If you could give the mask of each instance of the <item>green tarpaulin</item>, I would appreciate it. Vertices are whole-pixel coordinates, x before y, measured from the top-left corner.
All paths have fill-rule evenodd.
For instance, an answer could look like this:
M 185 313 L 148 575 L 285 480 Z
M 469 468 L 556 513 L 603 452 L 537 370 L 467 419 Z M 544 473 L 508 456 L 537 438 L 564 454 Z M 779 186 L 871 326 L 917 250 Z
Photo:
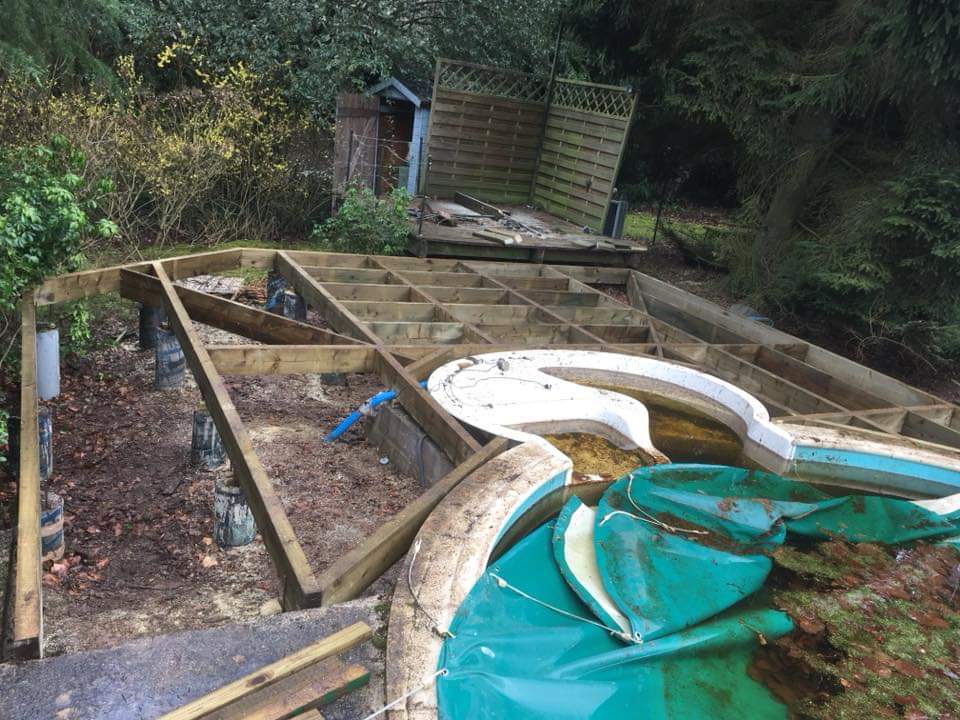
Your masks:
M 761 589 L 772 565 L 768 553 L 794 534 L 813 539 L 831 537 L 887 543 L 957 535 L 960 529 L 958 516 L 939 516 L 909 502 L 881 497 L 829 497 L 814 487 L 766 473 L 706 465 L 664 465 L 638 469 L 610 486 L 594 512 L 585 513 L 574 497 L 558 518 L 523 538 L 481 577 L 457 613 L 439 663 L 449 672 L 436 683 L 442 718 L 671 718 L 786 718 L 786 709 L 746 672 L 757 642 L 772 640 L 793 630 L 788 616 L 767 606 Z M 594 526 L 583 528 L 584 517 Z

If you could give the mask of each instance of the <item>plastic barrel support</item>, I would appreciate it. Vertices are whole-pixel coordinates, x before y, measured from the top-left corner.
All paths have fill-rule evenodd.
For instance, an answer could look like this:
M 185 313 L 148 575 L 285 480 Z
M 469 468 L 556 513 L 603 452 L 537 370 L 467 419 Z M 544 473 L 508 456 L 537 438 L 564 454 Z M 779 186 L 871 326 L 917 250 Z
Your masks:
M 287 318 L 299 321 L 306 321 L 306 305 L 302 296 L 292 291 L 286 290 L 283 294 L 283 316 Z
M 251 511 L 241 488 L 223 479 L 217 479 L 214 485 L 214 539 L 220 547 L 232 547 L 246 545 L 253 541 L 256 534 L 256 525 Z
M 41 548 L 43 560 L 58 560 L 62 558 L 64 553 L 63 508 L 63 502 L 62 497 L 54 493 L 49 493 L 45 496 L 47 507 L 41 510 L 40 521 Z
M 181 347 L 174 333 L 161 329 L 157 332 L 157 345 L 155 351 L 155 388 L 159 390 L 169 390 L 179 388 L 182 384 L 185 375 L 186 363 Z
M 284 297 L 283 294 L 288 286 L 284 277 L 278 273 L 272 272 L 268 276 L 267 280 L 265 309 L 276 314 L 281 314 L 283 310 Z
M 39 468 L 41 481 L 46 481 L 51 475 L 53 471 L 52 426 L 52 413 L 50 409 L 45 407 L 38 408 L 38 424 Z
M 166 320 L 166 313 L 162 307 L 153 307 L 146 305 L 140 305 L 139 312 L 139 321 L 138 325 L 139 335 L 139 347 L 144 350 L 156 348 L 158 338 L 158 334 L 161 328 L 161 324 Z
M 202 465 L 211 469 L 221 466 L 225 461 L 225 450 L 214 422 L 210 415 L 204 410 L 195 410 L 193 416 L 193 423 L 191 449 L 191 462 L 195 465 Z
M 36 337 L 37 387 L 38 396 L 40 400 L 48 400 L 56 397 L 60 391 L 60 361 L 59 332 L 57 327 L 49 323 L 39 325 Z

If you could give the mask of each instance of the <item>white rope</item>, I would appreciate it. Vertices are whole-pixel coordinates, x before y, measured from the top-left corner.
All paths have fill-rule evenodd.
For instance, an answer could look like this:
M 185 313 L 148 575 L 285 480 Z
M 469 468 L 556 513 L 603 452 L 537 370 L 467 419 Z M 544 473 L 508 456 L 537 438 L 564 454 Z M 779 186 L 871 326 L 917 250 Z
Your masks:
M 370 720 L 382 714 L 395 705 L 405 700 L 416 693 L 428 687 L 434 683 L 437 677 L 448 675 L 448 670 L 444 668 L 431 675 L 423 684 L 392 701 L 367 716 L 362 720 Z
M 410 561 L 408 565 L 407 580 L 408 588 L 415 605 L 427 618 L 431 624 L 431 631 L 438 635 L 443 640 L 456 637 L 449 629 L 444 630 L 439 627 L 439 624 L 420 602 L 416 591 L 414 590 L 412 577 L 414 565 L 421 546 L 421 539 L 418 537 L 415 541 Z
M 524 598 L 552 611 L 572 619 L 587 623 L 605 630 L 612 635 L 625 641 L 637 644 L 642 644 L 643 640 L 639 633 L 632 635 L 619 629 L 613 629 L 599 622 L 575 614 L 549 604 L 544 601 L 539 599 L 512 585 L 501 577 L 491 572 L 490 575 L 497 583 L 498 587 L 508 589 Z
M 632 485 L 634 478 L 633 474 L 628 481 L 627 494 L 627 498 L 636 511 L 643 517 L 639 517 L 623 511 L 616 511 L 605 516 L 601 524 L 614 514 L 621 513 L 625 514 L 636 519 L 651 523 L 671 532 L 699 535 L 708 535 L 711 533 L 706 530 L 688 529 L 681 528 L 670 525 L 660 520 L 645 510 L 636 503 L 632 496 Z

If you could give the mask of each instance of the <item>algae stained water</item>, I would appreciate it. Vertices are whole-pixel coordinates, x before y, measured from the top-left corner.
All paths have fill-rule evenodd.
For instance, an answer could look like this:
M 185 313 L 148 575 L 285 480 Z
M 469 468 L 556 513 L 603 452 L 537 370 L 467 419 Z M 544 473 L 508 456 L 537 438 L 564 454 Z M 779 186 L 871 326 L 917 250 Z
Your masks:
M 610 385 L 590 384 L 590 386 L 623 394 L 643 402 L 648 409 L 650 417 L 650 432 L 654 445 L 676 463 L 702 463 L 749 467 L 756 465 L 743 456 L 743 443 L 735 432 L 720 422 L 682 403 L 660 395 L 632 388 Z M 586 433 L 559 433 L 544 437 L 573 461 L 575 472 L 582 475 L 597 475 L 611 479 L 619 477 L 637 467 L 649 464 L 644 453 L 631 450 L 623 450 L 604 438 Z

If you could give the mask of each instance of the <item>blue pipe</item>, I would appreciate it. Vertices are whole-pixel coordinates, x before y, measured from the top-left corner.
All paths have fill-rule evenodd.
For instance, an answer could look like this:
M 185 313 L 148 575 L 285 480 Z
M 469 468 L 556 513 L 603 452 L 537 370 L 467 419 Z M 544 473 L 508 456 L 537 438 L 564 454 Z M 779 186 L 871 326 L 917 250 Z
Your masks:
M 392 400 L 396 397 L 398 391 L 392 390 L 386 390 L 378 393 L 369 399 L 356 410 L 347 415 L 326 437 L 324 441 L 331 442 L 337 439 L 342 435 L 365 414 L 368 414 L 382 403 Z M 419 382 L 421 387 L 427 388 L 427 380 Z

